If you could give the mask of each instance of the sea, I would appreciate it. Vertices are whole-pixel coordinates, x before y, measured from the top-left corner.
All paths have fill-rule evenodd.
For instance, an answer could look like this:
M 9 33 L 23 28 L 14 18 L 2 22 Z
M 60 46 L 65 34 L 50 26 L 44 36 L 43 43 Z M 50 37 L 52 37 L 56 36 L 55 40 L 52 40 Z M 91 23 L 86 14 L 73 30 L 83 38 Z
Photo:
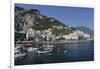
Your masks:
M 65 43 L 67 42 L 63 43 L 59 43 L 51 44 L 53 43 L 49 44 L 51 43 L 38 44 L 38 47 L 42 48 L 44 46 L 51 46 L 54 48 L 50 48 L 53 50 L 47 53 L 37 53 L 37 51 L 28 51 L 26 56 L 25 56 L 21 59 L 16 59 L 15 61 L 15 65 L 29 65 L 42 64 L 57 63 L 61 63 L 76 62 L 91 61 L 95 60 L 94 59 L 94 42 L 93 40 L 89 40 L 89 41 L 77 43 L 78 42 L 74 43 Z

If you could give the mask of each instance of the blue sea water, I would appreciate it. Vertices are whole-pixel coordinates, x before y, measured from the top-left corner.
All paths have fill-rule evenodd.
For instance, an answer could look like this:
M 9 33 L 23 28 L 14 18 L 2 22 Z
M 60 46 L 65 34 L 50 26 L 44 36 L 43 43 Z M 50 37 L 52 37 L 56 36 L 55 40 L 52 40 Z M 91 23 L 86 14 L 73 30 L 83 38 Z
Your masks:
M 35 64 L 39 64 L 54 63 L 69 62 L 84 61 L 93 61 L 94 59 L 94 41 L 86 41 L 88 42 L 74 43 L 64 43 L 50 44 L 53 45 L 53 50 L 50 55 L 45 54 L 39 55 L 38 55 L 34 52 L 28 52 L 26 57 L 20 60 L 15 60 L 15 65 L 26 65 Z

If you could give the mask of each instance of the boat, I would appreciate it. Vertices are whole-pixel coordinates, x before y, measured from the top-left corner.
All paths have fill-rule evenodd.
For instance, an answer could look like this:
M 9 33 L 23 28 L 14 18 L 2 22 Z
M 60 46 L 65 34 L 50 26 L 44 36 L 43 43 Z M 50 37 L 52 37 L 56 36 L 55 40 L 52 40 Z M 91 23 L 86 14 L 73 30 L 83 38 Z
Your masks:
M 49 47 L 40 47 L 36 52 L 39 54 L 45 54 L 52 53 L 53 49 L 53 47 L 49 46 L 51 47 L 47 46 Z
M 21 59 L 25 57 L 26 55 L 26 53 L 18 52 L 15 54 L 15 61 L 17 59 Z
M 31 47 L 27 49 L 29 51 L 27 52 L 35 51 L 39 48 L 37 48 Z
M 26 50 L 24 50 L 22 46 L 16 46 L 14 51 L 15 55 L 14 54 L 15 60 L 17 59 L 21 59 L 25 57 L 26 55 Z M 23 51 L 22 52 L 22 50 L 23 50 Z

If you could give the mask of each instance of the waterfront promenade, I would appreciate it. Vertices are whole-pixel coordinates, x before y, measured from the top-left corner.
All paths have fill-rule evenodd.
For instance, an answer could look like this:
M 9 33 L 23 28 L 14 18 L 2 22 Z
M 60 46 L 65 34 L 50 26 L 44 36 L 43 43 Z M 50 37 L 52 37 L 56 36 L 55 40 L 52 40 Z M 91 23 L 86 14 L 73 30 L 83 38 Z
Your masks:
M 53 44 L 60 43 L 78 43 L 92 41 L 90 40 L 59 40 L 55 41 L 47 41 L 35 42 L 38 43 L 49 43 Z M 33 41 L 16 41 L 16 43 L 25 43 L 26 42 L 33 43 Z

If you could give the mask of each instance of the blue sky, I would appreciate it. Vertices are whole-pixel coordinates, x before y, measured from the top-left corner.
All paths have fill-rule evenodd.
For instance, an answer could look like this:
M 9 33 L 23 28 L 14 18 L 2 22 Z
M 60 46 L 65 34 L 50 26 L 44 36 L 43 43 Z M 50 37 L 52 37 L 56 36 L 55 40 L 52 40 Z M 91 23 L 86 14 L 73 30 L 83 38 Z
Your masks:
M 15 4 L 16 6 L 23 7 L 26 9 L 36 9 L 40 10 L 40 13 L 44 15 L 46 15 L 50 17 L 54 17 L 59 20 L 65 24 L 69 26 L 75 26 L 73 27 L 78 26 L 84 26 L 93 30 L 94 26 L 94 9 L 93 8 L 89 8 L 75 7 L 70 7 L 66 6 L 68 7 L 64 7 L 58 6 L 60 7 L 56 6 L 50 6 L 46 5 L 48 6 L 43 5 L 39 6 L 41 5 L 27 4 Z

